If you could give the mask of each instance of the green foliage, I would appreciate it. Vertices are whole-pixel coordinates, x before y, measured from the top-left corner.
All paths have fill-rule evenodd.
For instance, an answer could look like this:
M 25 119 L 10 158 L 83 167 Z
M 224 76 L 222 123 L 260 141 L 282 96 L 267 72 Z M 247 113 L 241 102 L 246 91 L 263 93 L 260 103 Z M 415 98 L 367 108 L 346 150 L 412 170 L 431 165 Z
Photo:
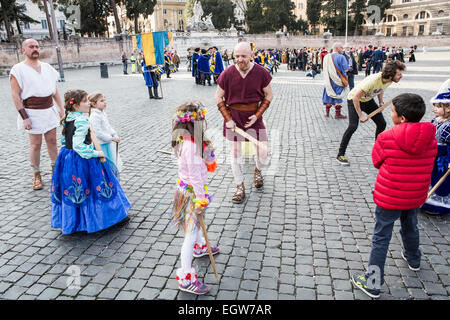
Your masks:
M 307 0 L 307 7 L 306 12 L 309 24 L 313 26 L 313 33 L 316 28 L 317 25 L 319 25 L 320 18 L 322 7 L 322 0 Z
M 334 35 L 341 35 L 345 34 L 346 14 L 346 0 L 325 0 L 322 5 L 322 11 L 320 21 L 322 24 L 326 25 L 327 29 Z
M 107 17 L 109 13 L 108 1 L 104 0 L 77 0 L 73 3 L 80 6 L 81 18 L 81 26 L 80 30 L 81 34 L 98 35 L 104 34 L 107 30 Z
M 203 17 L 205 17 L 212 13 L 212 17 L 211 19 L 213 24 L 216 29 L 223 29 L 231 27 L 231 23 L 235 24 L 234 11 L 235 6 L 231 0 L 200 0 L 204 14 L 203 13 Z
M 264 0 L 264 8 L 263 12 L 265 21 L 269 26 L 269 31 L 275 31 L 282 30 L 284 25 L 288 27 L 295 25 L 296 16 L 293 14 L 293 10 L 295 7 L 294 3 L 290 0 Z
M 122 0 L 122 1 L 126 8 L 126 13 L 127 17 L 131 20 L 134 20 L 135 28 L 134 32 L 139 33 L 137 20 L 140 14 L 141 15 L 147 16 L 152 14 L 154 10 L 154 6 L 156 5 L 156 0 Z
M 295 7 L 294 3 L 290 0 L 249 0 L 247 3 L 247 7 L 246 18 L 250 33 L 276 32 L 286 26 L 290 30 L 300 30 L 304 27 L 304 23 L 297 21 L 293 11 Z
M 245 18 L 247 22 L 249 29 L 249 33 L 263 33 L 268 30 L 267 26 L 264 20 L 263 11 L 263 0 L 249 0 L 247 3 L 247 10 L 245 13 Z
M 27 9 L 25 4 L 18 3 L 15 1 L 8 0 L 4 0 L 0 2 L 1 6 L 0 7 L 0 23 L 4 23 L 4 17 L 3 10 L 5 10 L 7 18 L 10 23 L 20 21 L 18 22 L 31 23 L 40 23 L 39 21 L 35 20 L 26 14 Z
M 354 1 L 350 6 L 351 12 L 353 13 L 353 17 L 351 22 L 351 26 L 350 30 L 354 31 L 354 35 L 358 35 L 359 31 L 361 31 L 363 22 L 364 22 L 364 12 L 365 12 L 367 8 L 367 3 L 366 5 L 367 0 L 354 0 Z

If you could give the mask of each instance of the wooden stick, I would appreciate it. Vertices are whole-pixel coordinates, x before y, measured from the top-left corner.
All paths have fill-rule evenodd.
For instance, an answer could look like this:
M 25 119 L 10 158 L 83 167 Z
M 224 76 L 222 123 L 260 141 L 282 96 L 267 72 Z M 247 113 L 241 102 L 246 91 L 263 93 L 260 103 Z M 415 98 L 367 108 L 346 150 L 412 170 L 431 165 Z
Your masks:
M 234 130 L 236 132 L 253 143 L 265 150 L 265 151 L 270 152 L 269 148 L 265 145 L 247 133 L 238 127 L 236 126 Z
M 449 168 L 444 176 L 442 177 L 441 178 L 430 191 L 427 196 L 426 201 L 431 197 L 434 193 L 446 179 L 449 176 L 450 172 L 450 165 L 449 163 Z
M 96 137 L 95 132 L 93 129 L 91 123 L 90 125 L 90 133 L 91 139 L 93 143 L 96 150 L 100 152 L 102 150 L 99 143 Z M 100 157 L 101 164 L 106 162 L 106 158 L 104 157 Z
M 163 150 L 157 150 L 157 152 L 160 152 L 166 154 L 173 155 L 173 152 L 171 152 Z
M 372 117 L 381 112 L 392 103 L 392 99 L 390 100 L 386 103 L 368 115 L 368 119 L 372 118 Z
M 208 252 L 212 267 L 214 271 L 216 280 L 218 281 L 218 276 L 216 268 L 214 259 L 212 253 L 210 244 L 208 238 L 205 224 L 204 223 L 203 216 L 203 212 L 199 214 L 198 213 L 198 218 L 206 243 Z

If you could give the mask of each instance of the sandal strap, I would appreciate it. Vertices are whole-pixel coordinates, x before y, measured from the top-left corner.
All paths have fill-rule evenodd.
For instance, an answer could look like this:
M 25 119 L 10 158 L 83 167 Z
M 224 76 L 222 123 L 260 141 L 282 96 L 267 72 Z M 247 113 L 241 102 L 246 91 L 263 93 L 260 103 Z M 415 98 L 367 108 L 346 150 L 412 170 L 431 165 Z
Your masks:
M 244 184 L 239 184 L 241 185 L 237 185 L 237 189 L 232 199 L 241 200 L 245 197 L 245 193 Z

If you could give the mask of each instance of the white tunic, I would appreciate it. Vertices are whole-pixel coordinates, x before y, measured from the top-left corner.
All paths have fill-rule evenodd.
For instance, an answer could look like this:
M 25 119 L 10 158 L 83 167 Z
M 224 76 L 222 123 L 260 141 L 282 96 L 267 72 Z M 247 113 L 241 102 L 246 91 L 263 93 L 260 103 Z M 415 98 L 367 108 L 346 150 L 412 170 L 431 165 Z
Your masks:
M 12 67 L 10 74 L 14 76 L 18 83 L 21 90 L 20 96 L 22 100 L 24 100 L 30 97 L 47 97 L 56 93 L 56 83 L 59 75 L 57 71 L 51 66 L 48 63 L 40 62 L 41 68 L 41 72 L 39 73 L 33 68 L 27 65 L 23 62 L 20 62 Z M 47 109 L 25 109 L 31 121 L 32 129 L 26 131 L 31 134 L 43 134 L 54 128 L 59 126 L 60 117 L 57 107 L 54 105 Z M 23 129 L 23 121 L 20 115 L 18 115 L 17 123 L 18 129 Z

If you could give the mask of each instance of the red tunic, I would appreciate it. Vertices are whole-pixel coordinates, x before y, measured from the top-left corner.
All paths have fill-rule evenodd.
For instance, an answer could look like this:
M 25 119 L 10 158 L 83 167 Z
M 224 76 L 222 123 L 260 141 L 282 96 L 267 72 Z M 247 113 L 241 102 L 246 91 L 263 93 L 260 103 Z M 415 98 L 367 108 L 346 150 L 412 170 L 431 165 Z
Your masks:
M 234 65 L 230 66 L 219 76 L 217 83 L 224 91 L 225 104 L 229 105 L 236 104 L 248 104 L 261 102 L 265 96 L 263 89 L 269 85 L 272 79 L 270 73 L 261 66 L 255 64 L 244 79 Z M 244 127 L 245 123 L 249 121 L 248 118 L 256 112 L 254 111 L 241 111 L 230 109 L 231 115 L 237 126 L 252 136 L 261 141 L 267 141 L 266 129 L 261 116 L 249 129 Z M 228 140 L 241 141 L 248 141 L 232 131 L 227 129 L 224 121 L 223 128 L 223 134 Z
M 244 79 L 234 65 L 230 66 L 223 72 L 222 72 L 217 81 L 219 86 L 225 91 L 225 101 L 227 105 L 238 104 L 249 104 L 262 101 L 265 96 L 263 90 L 266 87 L 270 84 L 272 78 L 269 72 L 257 64 L 254 64 L 253 68 L 252 68 Z

